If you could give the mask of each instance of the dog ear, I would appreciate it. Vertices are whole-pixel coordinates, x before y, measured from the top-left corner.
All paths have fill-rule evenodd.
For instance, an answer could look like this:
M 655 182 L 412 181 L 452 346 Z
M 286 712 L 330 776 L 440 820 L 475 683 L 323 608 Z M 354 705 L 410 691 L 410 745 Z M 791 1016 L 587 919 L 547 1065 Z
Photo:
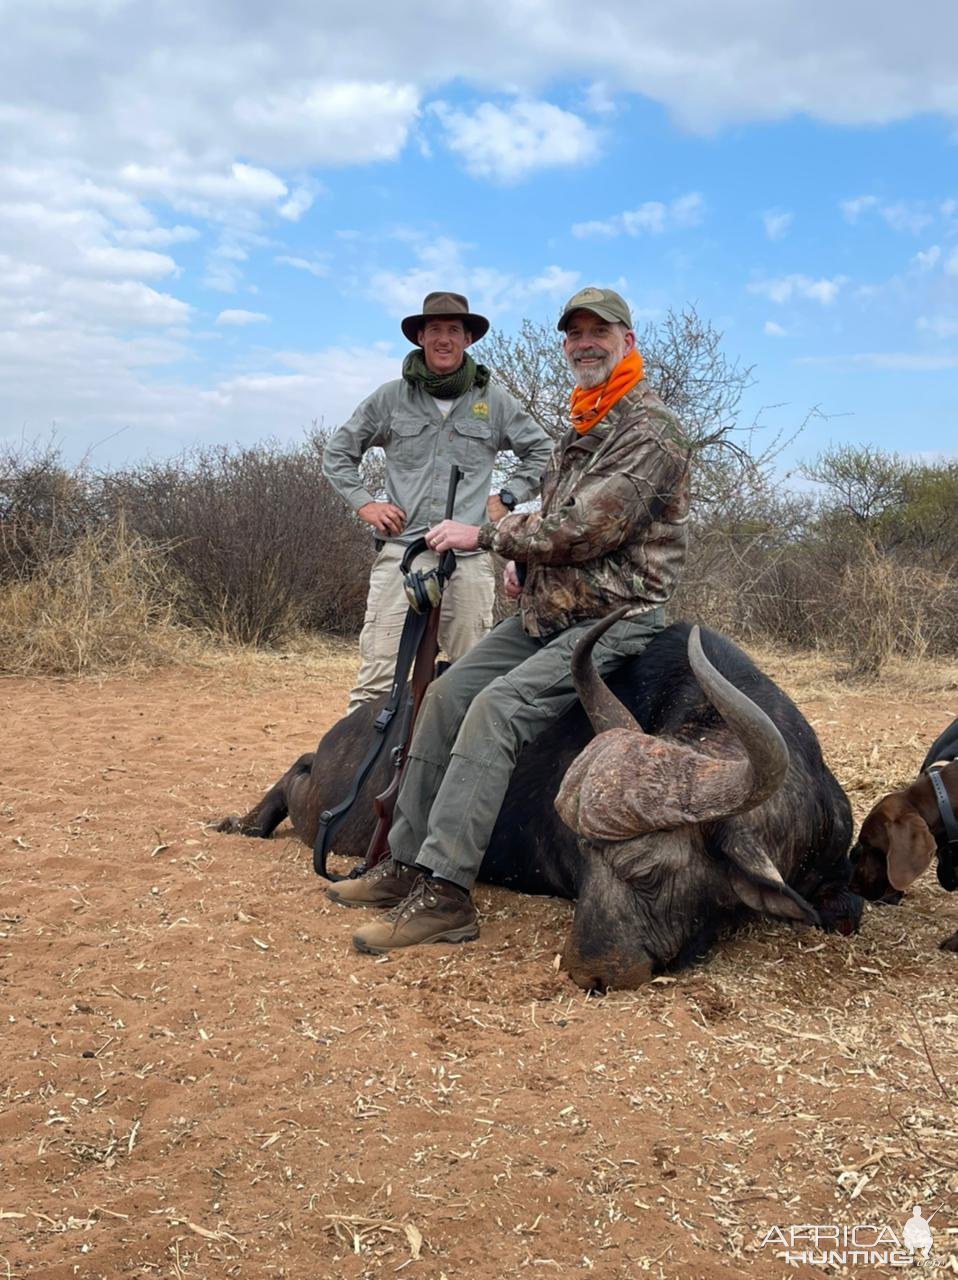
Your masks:
M 904 890 L 928 868 L 936 852 L 936 842 L 927 825 L 916 812 L 910 811 L 904 813 L 889 824 L 888 833 L 887 868 L 888 881 L 895 890 Z

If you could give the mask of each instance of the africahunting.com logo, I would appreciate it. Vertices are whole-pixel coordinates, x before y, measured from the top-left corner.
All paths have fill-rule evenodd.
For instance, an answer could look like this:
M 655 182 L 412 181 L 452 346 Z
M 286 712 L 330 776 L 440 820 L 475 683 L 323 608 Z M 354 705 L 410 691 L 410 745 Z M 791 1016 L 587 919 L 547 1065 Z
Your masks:
M 775 1226 L 768 1229 L 759 1247 L 771 1250 L 788 1265 L 803 1264 L 820 1267 L 884 1266 L 889 1267 L 933 1267 L 949 1265 L 949 1257 L 933 1255 L 933 1234 L 929 1218 L 925 1217 L 921 1206 L 915 1205 L 910 1216 L 899 1230 L 883 1224 L 797 1224 L 783 1227 Z

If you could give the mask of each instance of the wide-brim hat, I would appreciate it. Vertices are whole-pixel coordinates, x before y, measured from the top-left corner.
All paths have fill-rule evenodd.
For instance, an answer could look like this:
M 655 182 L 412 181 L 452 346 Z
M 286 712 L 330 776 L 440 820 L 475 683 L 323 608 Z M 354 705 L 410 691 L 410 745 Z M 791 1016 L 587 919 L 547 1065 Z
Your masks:
M 421 313 L 405 317 L 401 323 L 402 332 L 409 341 L 415 345 L 420 345 L 417 336 L 429 319 L 457 319 L 462 321 L 465 328 L 471 333 L 473 341 L 477 341 L 485 335 L 491 324 L 485 317 L 471 312 L 467 298 L 463 295 L 447 292 L 432 292 L 425 296 Z

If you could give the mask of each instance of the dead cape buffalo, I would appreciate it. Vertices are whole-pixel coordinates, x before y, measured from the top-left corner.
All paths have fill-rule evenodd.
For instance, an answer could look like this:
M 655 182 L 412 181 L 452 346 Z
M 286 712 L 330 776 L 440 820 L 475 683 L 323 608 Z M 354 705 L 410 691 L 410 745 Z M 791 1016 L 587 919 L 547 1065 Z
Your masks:
M 619 669 L 608 683 L 616 698 L 596 702 L 597 679 L 586 681 L 596 728 L 658 744 L 666 754 L 653 754 L 657 803 L 635 826 L 636 798 L 650 789 L 617 771 L 614 786 L 631 787 L 620 826 L 586 798 L 564 804 L 566 816 L 585 831 L 580 841 L 560 819 L 554 804 L 564 774 L 594 736 L 584 709 L 578 707 L 522 752 L 480 871 L 482 880 L 525 892 L 570 897 L 577 902 L 563 965 L 578 984 L 588 989 L 632 988 L 661 969 L 678 967 L 705 954 L 721 929 L 755 911 L 851 933 L 860 921 L 862 900 L 848 890 L 851 813 L 847 799 L 824 762 L 813 730 L 792 702 L 729 639 L 703 628 L 700 639 L 708 661 L 697 662 L 698 679 L 688 663 L 690 625 L 677 622 L 656 636 L 645 652 Z M 358 709 L 329 729 L 314 753 L 303 755 L 244 817 L 224 818 L 218 829 L 267 838 L 287 815 L 299 839 L 312 847 L 320 813 L 342 800 L 368 747 L 379 702 Z M 332 844 L 339 855 L 362 857 L 373 830 L 371 797 L 388 784 L 388 742 Z M 580 658 L 580 668 L 591 667 L 591 646 L 615 615 L 596 627 Z M 609 815 L 615 811 L 615 790 L 607 797 Z

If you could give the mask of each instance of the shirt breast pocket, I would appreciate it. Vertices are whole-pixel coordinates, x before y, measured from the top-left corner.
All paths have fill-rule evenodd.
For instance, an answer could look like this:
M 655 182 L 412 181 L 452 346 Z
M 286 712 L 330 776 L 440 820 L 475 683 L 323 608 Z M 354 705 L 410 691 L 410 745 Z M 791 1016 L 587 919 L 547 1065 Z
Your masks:
M 465 419 L 445 423 L 449 438 L 452 460 L 461 467 L 472 469 L 492 464 L 496 451 L 489 422 L 478 419 Z
M 420 469 L 430 465 L 433 449 L 433 437 L 428 429 L 430 424 L 423 416 L 394 417 L 391 423 L 391 440 L 387 450 L 388 459 L 393 464 L 404 469 Z

